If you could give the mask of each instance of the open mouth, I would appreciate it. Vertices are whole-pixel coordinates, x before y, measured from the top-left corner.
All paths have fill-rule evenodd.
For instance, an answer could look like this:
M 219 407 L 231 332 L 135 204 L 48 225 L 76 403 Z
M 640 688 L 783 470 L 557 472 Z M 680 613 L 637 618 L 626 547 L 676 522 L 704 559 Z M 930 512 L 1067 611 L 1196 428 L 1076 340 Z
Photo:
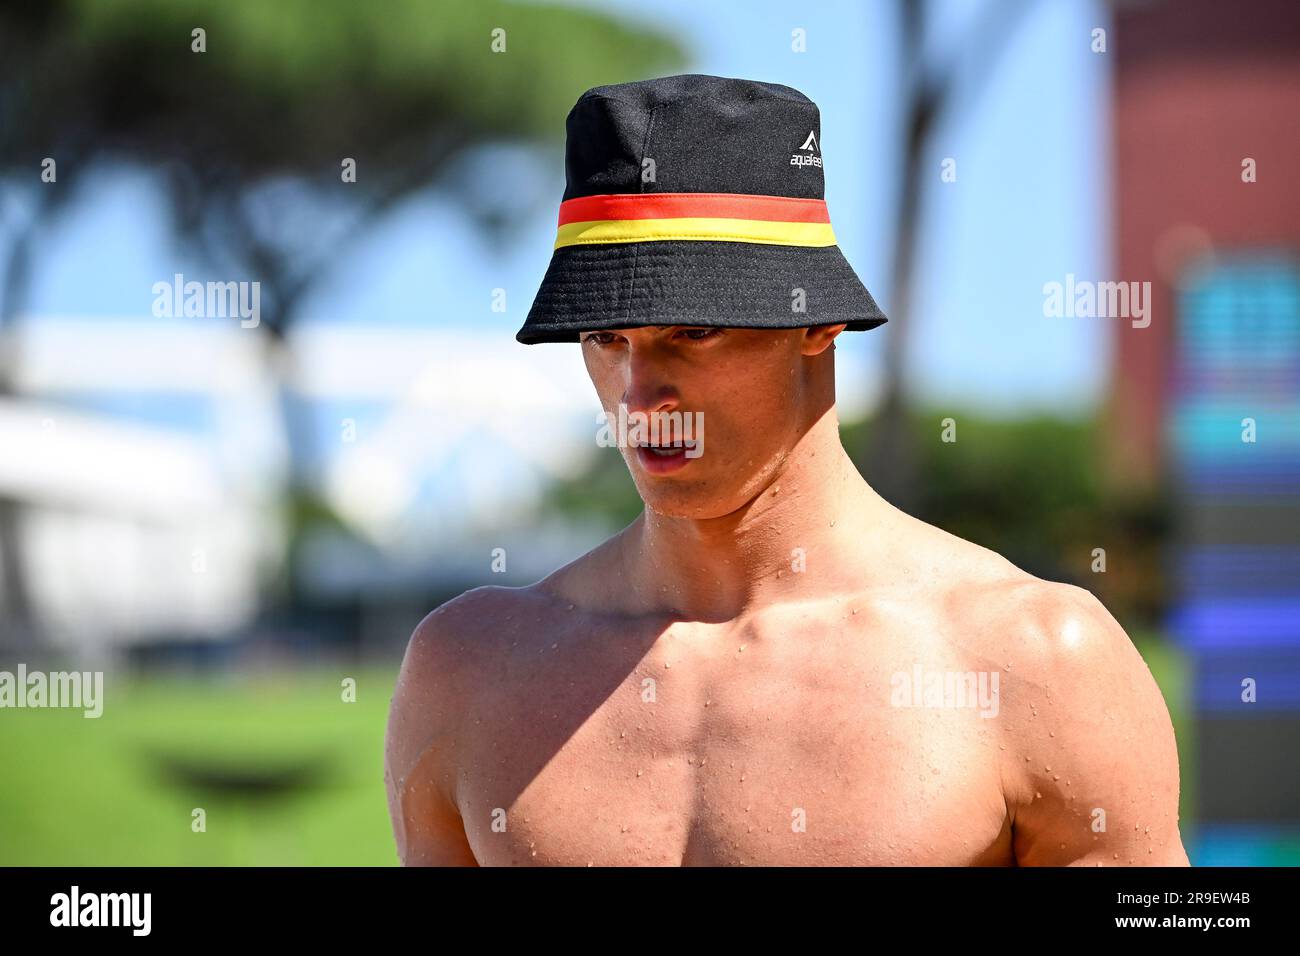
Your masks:
M 679 470 L 699 455 L 699 440 L 680 440 L 673 442 L 635 445 L 636 455 L 642 466 L 649 473 L 662 475 Z
M 698 442 L 693 440 L 685 440 L 677 442 L 662 444 L 650 444 L 638 446 L 640 450 L 643 449 L 656 456 L 665 458 L 695 450 L 698 446 Z

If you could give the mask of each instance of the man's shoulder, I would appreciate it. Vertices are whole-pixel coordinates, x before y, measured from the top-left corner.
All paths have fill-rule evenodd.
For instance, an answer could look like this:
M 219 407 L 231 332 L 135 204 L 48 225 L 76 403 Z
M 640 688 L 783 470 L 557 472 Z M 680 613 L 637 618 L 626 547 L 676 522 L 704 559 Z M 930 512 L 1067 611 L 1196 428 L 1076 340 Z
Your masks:
M 1022 569 L 995 552 L 936 529 L 937 534 L 917 536 L 914 565 L 929 572 L 929 581 L 919 599 L 939 608 L 946 630 L 967 657 L 996 665 L 1005 688 L 1050 688 L 1054 697 L 1063 701 L 1090 694 L 1093 704 L 1109 698 L 1117 688 L 1146 688 L 1152 677 L 1123 628 L 1090 590 L 1072 584 L 1045 580 Z
M 982 606 L 970 608 L 972 615 L 977 615 L 1006 637 L 1006 652 L 1019 654 L 1027 664 L 1044 669 L 1074 668 L 1112 656 L 1121 647 L 1132 647 L 1121 627 L 1093 593 L 1076 585 L 1049 581 L 1027 575 L 985 585 L 967 599 Z
M 499 680 L 501 662 L 514 646 L 525 646 L 542 636 L 562 629 L 592 610 L 591 595 L 609 591 L 607 580 L 604 587 L 592 587 L 606 542 L 538 581 L 524 586 L 481 585 L 464 592 L 431 610 L 415 628 L 408 643 L 402 667 L 403 678 L 422 692 L 433 691 L 454 698 L 478 694 L 484 680 Z
M 502 632 L 503 626 L 524 614 L 540 615 L 555 603 L 555 596 L 541 581 L 530 585 L 517 587 L 493 585 L 484 585 L 468 590 L 438 606 L 422 619 L 412 634 L 411 643 L 425 653 L 433 654 L 470 651 L 473 644 L 479 644 Z
M 998 672 L 1003 691 L 1004 725 L 1008 734 L 1037 740 L 1035 729 L 1049 713 L 1062 720 L 1055 732 L 1073 740 L 1069 728 L 1095 728 L 1105 719 L 1147 718 L 1157 712 L 1160 693 L 1145 662 L 1122 627 L 1092 592 L 1079 586 L 1044 580 L 1022 571 L 984 581 L 955 593 L 949 606 L 949 619 L 957 622 L 963 644 Z
M 1186 865 L 1186 858 L 1177 842 L 1178 771 L 1174 732 L 1163 696 L 1143 658 L 1122 627 L 1089 589 L 1045 580 L 1023 573 L 969 587 L 954 599 L 952 621 L 971 655 L 997 676 L 998 730 L 1004 795 L 1013 814 L 1018 859 L 1041 863 L 1124 859 L 1131 863 L 1146 849 L 1149 861 Z M 1148 828 L 1138 846 L 1096 835 L 1090 828 L 1096 807 Z
M 573 611 L 576 605 L 591 611 L 591 596 L 609 590 L 611 550 L 617 536 L 613 536 L 535 583 L 523 586 L 483 585 L 464 592 L 440 605 L 425 616 L 412 635 L 412 644 L 429 654 L 458 652 L 463 655 L 512 630 L 511 624 L 544 625 L 550 616 Z
M 1125 632 L 1093 593 L 1077 585 L 1041 579 L 1000 559 L 947 589 L 945 598 L 950 619 L 964 622 L 962 632 L 979 639 L 985 650 L 1021 668 L 1022 672 L 1045 678 L 1055 672 L 1063 673 L 1084 666 L 1094 666 L 1133 651 Z
M 996 552 L 934 528 L 934 533 L 918 551 L 918 563 L 929 570 L 948 618 L 962 622 L 964 633 L 987 638 L 990 650 L 1001 649 L 1018 653 L 1022 658 L 1046 664 L 1057 658 L 1085 656 L 1118 639 L 1128 642 L 1121 628 L 1093 593 L 1076 585 L 1043 579 L 1024 570 Z

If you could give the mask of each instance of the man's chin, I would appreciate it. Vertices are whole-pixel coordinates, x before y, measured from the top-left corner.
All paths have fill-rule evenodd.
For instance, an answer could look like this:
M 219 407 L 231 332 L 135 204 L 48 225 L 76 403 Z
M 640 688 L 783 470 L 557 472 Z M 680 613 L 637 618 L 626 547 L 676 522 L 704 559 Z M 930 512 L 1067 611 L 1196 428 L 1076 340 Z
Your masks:
M 646 509 L 664 517 L 697 520 L 704 520 L 721 517 L 731 513 L 739 506 L 727 497 L 718 495 L 716 487 L 704 488 L 697 486 L 693 488 L 687 483 L 675 484 L 665 482 L 655 487 L 637 487 Z M 644 484 L 658 484 L 652 481 Z

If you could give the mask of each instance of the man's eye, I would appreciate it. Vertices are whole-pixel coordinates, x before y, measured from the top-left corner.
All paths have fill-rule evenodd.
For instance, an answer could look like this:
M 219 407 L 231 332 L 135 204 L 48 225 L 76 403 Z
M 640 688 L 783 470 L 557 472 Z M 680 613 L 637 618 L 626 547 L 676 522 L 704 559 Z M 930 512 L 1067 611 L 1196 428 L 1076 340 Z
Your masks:
M 684 335 L 690 339 L 697 340 L 706 339 L 721 333 L 721 329 L 715 328 L 693 328 L 682 330 Z
M 614 334 L 609 332 L 596 332 L 588 335 L 586 340 L 594 342 L 601 345 L 610 344 L 615 338 Z

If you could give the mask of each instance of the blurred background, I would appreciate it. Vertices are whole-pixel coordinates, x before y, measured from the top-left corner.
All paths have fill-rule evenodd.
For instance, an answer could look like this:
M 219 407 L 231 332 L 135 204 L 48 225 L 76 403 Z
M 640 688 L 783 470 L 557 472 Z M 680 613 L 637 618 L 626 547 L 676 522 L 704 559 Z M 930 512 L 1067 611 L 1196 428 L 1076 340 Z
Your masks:
M 0 864 L 395 864 L 383 792 L 382 736 L 397 666 L 413 626 L 438 603 L 479 584 L 528 584 L 625 526 L 641 507 L 618 452 L 594 443 L 597 404 L 575 345 L 520 346 L 513 341 L 549 259 L 563 180 L 564 116 L 587 87 L 690 71 L 794 85 L 820 105 L 828 203 L 841 247 L 892 320 L 883 330 L 839 339 L 838 396 L 845 444 L 868 479 L 893 502 L 1042 576 L 1091 588 L 1128 630 L 1161 686 L 1176 726 L 1183 778 L 1181 830 L 1194 865 L 1300 863 L 1300 183 L 1300 6 L 1290 2 L 1004 0 L 582 3 L 297 0 L 56 0 L 0 6 L 0 670 L 103 670 L 103 717 L 56 709 L 0 709 Z M 1045 316 L 1045 284 L 1078 281 L 1151 282 L 1150 319 Z M 259 281 L 261 319 L 157 316 L 154 284 Z M 939 441 L 944 418 L 957 421 L 958 442 Z

